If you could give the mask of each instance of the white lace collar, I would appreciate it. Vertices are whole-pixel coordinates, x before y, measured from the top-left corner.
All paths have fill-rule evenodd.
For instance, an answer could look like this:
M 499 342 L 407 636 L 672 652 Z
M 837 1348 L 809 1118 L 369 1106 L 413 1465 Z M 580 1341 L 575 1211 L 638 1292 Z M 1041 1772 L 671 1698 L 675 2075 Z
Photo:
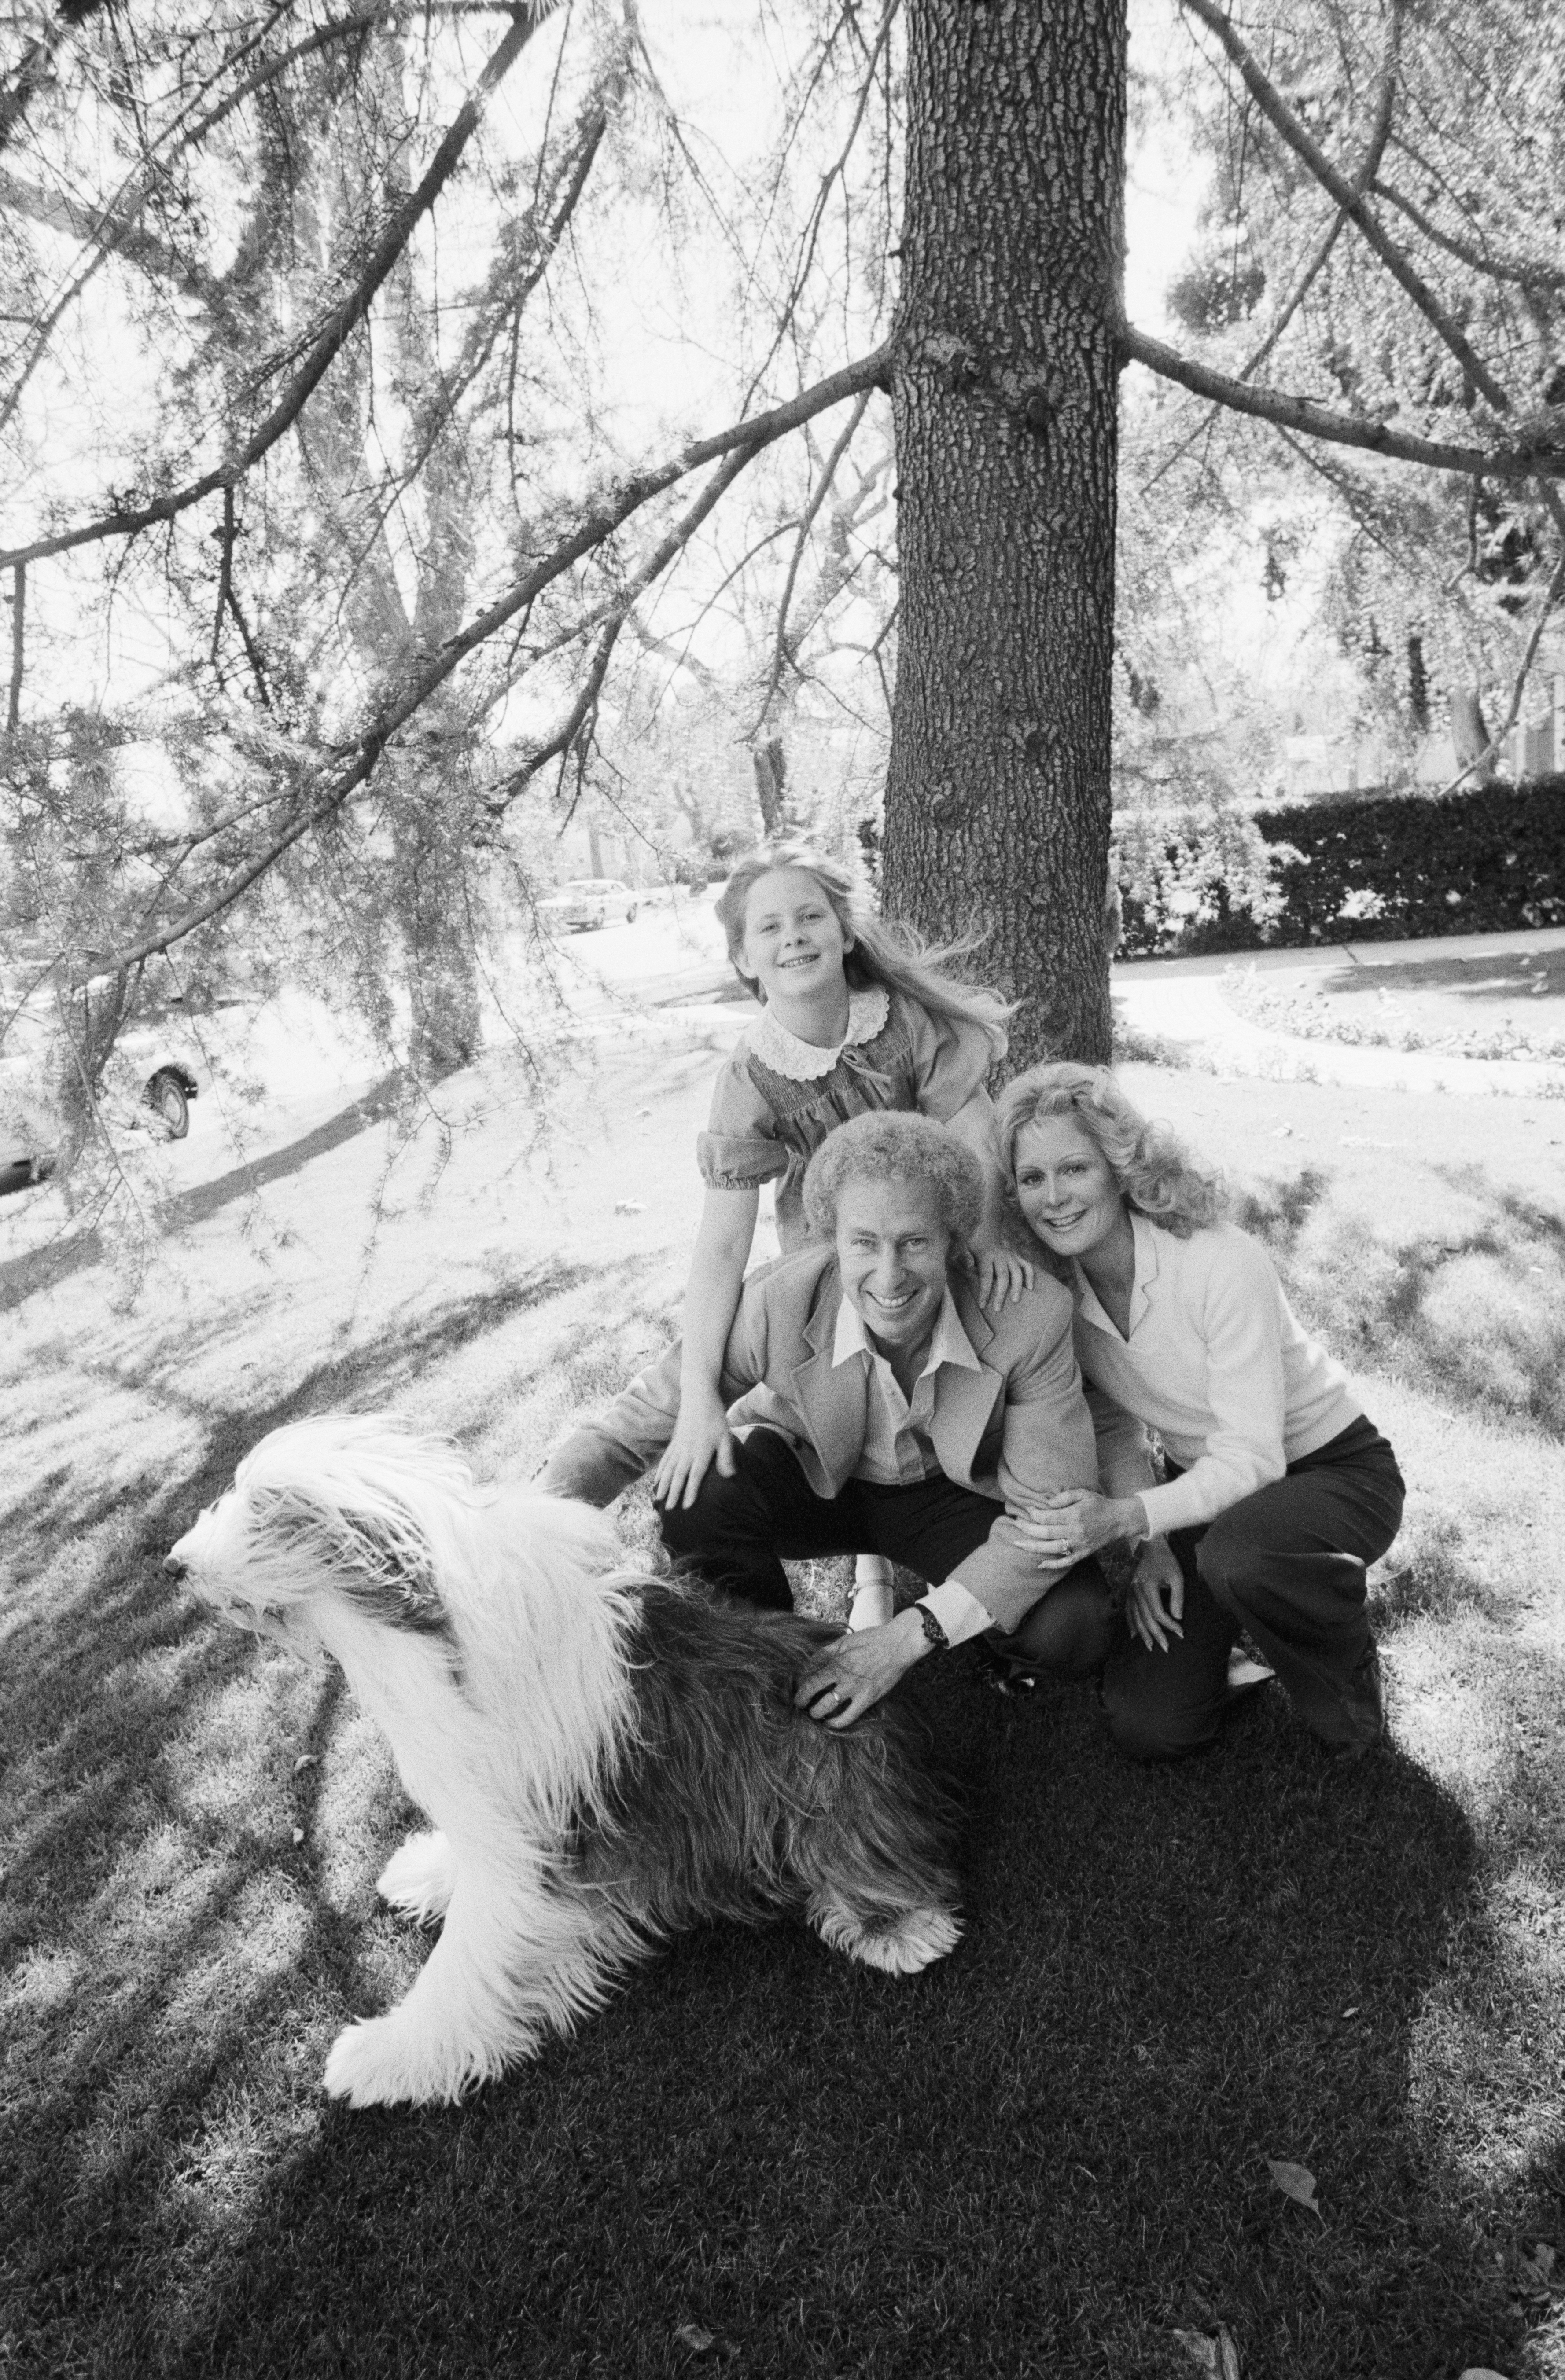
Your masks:
M 764 1010 L 759 1019 L 750 1027 L 747 1038 L 752 1050 L 767 1067 L 791 1080 L 807 1081 L 824 1077 L 834 1069 L 846 1047 L 872 1041 L 885 1027 L 889 1013 L 889 994 L 884 986 L 876 985 L 850 991 L 849 1025 L 841 1043 L 825 1049 L 801 1039 L 779 1023 L 769 1008 Z

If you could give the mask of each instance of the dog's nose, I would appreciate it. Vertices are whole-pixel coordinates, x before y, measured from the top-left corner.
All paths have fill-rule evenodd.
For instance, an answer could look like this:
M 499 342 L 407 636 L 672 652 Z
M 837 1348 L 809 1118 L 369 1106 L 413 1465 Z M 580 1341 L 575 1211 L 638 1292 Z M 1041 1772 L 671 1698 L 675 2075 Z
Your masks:
M 188 1565 L 177 1553 L 171 1552 L 165 1559 L 163 1565 L 164 1572 L 176 1580 L 186 1577 Z

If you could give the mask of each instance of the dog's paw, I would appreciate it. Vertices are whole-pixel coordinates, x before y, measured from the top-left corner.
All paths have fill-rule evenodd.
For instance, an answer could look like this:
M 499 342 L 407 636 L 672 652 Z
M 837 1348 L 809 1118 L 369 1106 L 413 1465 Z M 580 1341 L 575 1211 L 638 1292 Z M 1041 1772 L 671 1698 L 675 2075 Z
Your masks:
M 827 1945 L 867 1965 L 891 1973 L 912 1973 L 951 1952 L 960 1938 L 960 1925 L 949 1910 L 931 1905 L 910 1910 L 893 1926 L 866 1927 L 856 1915 L 838 1902 L 813 1912 L 814 1925 Z
M 385 2105 L 455 2102 L 473 2078 L 467 2060 L 431 2054 L 431 2046 L 395 2015 L 350 2023 L 337 2037 L 328 2056 L 322 2079 L 327 2095 L 358 2108 Z
M 449 1904 L 457 1878 L 457 1858 L 446 1837 L 439 1831 L 429 1831 L 410 1838 L 390 1859 L 378 1879 L 377 1889 L 383 1899 L 408 1916 L 423 1925 L 444 1915 Z

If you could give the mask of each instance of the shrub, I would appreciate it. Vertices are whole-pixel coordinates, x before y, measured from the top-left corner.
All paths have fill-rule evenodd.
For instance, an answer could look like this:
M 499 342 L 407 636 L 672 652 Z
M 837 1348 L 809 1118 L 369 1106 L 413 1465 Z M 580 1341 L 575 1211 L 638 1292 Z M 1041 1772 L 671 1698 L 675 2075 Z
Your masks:
M 1399 795 L 1351 798 L 1257 812 L 1248 820 L 1214 809 L 1124 820 L 1119 874 L 1125 899 L 1124 955 L 1134 957 L 1342 941 L 1405 940 L 1462 932 L 1565 925 L 1565 775 L 1517 786 L 1501 783 L 1442 797 Z

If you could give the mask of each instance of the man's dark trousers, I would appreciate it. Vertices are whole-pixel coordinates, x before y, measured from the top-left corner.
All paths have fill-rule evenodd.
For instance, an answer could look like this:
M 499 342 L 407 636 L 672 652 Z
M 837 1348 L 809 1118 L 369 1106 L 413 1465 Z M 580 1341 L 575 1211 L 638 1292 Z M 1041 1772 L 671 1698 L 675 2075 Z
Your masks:
M 937 1474 L 917 1484 L 890 1486 L 850 1479 L 835 1499 L 815 1494 L 786 1437 L 763 1426 L 735 1442 L 736 1471 L 730 1478 L 709 1466 L 693 1504 L 659 1507 L 664 1542 L 671 1553 L 689 1560 L 710 1584 L 763 1607 L 789 1612 L 793 1605 L 782 1561 L 859 1552 L 882 1554 L 936 1586 L 986 1540 L 1001 1511 L 996 1500 Z M 1057 1581 L 1021 1624 L 1030 1662 L 1078 1674 L 1102 1658 L 1101 1612 L 1107 1597 L 1095 1562 L 1082 1562 Z

